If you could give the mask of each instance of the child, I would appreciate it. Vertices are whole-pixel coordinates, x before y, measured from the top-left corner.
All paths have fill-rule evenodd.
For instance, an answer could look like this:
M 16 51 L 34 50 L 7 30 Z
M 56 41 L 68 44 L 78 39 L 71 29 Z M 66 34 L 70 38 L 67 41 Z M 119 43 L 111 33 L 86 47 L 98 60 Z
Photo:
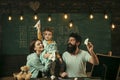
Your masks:
M 50 28 L 45 28 L 43 32 L 43 38 L 40 30 L 41 27 L 40 24 L 38 24 L 37 29 L 37 33 L 38 39 L 42 40 L 43 42 L 44 48 L 46 51 L 46 53 L 42 54 L 41 58 L 40 56 L 40 60 L 41 60 L 43 64 L 50 62 L 51 62 L 51 70 L 50 68 L 51 75 L 55 75 L 55 74 L 54 70 L 56 65 L 55 66 L 55 61 L 57 58 L 60 62 L 61 64 L 62 62 L 62 60 L 59 54 L 58 55 L 57 45 L 55 41 L 53 39 L 52 41 L 53 35 L 53 30 Z

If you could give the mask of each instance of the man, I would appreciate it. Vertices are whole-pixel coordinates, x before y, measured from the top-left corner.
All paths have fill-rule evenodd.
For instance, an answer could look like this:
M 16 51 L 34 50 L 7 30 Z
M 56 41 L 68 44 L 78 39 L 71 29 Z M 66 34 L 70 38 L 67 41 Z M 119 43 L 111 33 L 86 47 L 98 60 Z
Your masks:
M 82 40 L 81 36 L 76 33 L 71 33 L 69 36 L 67 47 L 67 50 L 63 53 L 62 57 L 64 62 L 65 62 L 66 68 L 65 72 L 63 72 L 61 73 L 61 77 L 87 77 L 86 72 L 86 62 L 88 62 L 94 65 L 100 64 L 99 63 L 98 59 L 93 50 L 93 46 L 91 42 L 88 42 L 88 44 L 86 46 L 88 50 L 88 51 L 83 50 L 79 48 L 80 45 Z

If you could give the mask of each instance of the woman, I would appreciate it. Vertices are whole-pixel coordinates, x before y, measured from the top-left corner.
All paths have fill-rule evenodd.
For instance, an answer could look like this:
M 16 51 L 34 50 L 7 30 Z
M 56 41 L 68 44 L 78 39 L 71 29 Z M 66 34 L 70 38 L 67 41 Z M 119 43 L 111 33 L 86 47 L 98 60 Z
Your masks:
M 26 65 L 30 67 L 30 72 L 32 73 L 32 77 L 31 78 L 43 77 L 42 76 L 42 72 L 44 72 L 48 71 L 48 69 L 49 63 L 47 63 L 44 65 L 42 64 L 39 58 L 41 54 L 45 52 L 44 49 L 44 47 L 41 40 L 35 39 L 37 40 L 33 40 L 30 45 L 30 52 L 32 53 L 27 56 L 27 61 Z

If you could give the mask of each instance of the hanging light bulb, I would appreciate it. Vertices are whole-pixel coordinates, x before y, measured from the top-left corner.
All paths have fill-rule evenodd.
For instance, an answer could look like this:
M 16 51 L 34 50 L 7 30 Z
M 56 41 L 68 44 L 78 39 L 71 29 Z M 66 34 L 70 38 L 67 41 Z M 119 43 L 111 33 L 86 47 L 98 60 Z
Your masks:
M 9 22 L 10 21 L 12 20 L 12 16 L 10 14 L 8 17 Z
M 66 20 L 68 17 L 68 16 L 65 12 L 64 17 Z
M 92 19 L 94 18 L 93 14 L 90 14 L 89 18 Z
M 48 21 L 50 22 L 52 20 L 50 15 L 48 15 Z
M 106 14 L 104 14 L 104 18 L 107 19 L 108 19 L 108 15 Z
M 23 15 L 21 15 L 20 18 L 21 22 L 24 18 Z
M 23 11 L 21 10 L 19 19 L 22 21 L 24 19 L 23 15 Z
M 72 19 L 69 23 L 69 27 L 72 28 L 73 27 L 73 23 Z
M 12 15 L 11 4 L 8 4 L 9 8 L 8 20 L 11 21 L 12 19 Z
M 114 29 L 115 29 L 115 25 L 112 23 L 111 28 Z
M 37 13 L 35 13 L 33 18 L 35 19 L 33 20 L 37 20 L 38 18 Z

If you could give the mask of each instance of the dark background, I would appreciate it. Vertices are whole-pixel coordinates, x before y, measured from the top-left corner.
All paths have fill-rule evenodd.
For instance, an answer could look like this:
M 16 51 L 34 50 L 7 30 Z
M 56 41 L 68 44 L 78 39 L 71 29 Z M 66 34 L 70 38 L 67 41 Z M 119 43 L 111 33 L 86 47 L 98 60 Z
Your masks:
M 109 19 L 107 20 L 104 19 L 103 14 L 99 14 L 99 13 L 94 14 L 95 18 L 93 20 L 89 19 L 88 14 L 82 14 L 74 13 L 68 14 L 69 16 L 67 17 L 70 17 L 66 20 L 63 18 L 64 14 L 62 13 L 53 13 L 52 16 L 52 21 L 50 22 L 47 21 L 47 16 L 49 15 L 45 13 L 41 13 L 40 15 L 39 13 L 39 19 L 41 20 L 41 24 L 42 30 L 46 27 L 50 27 L 53 28 L 54 32 L 53 36 L 55 41 L 57 42 L 58 49 L 60 54 L 61 54 L 65 51 L 66 47 L 67 39 L 68 41 L 68 36 L 71 32 L 75 32 L 79 33 L 82 37 L 82 41 L 81 46 L 82 49 L 86 49 L 85 44 L 84 46 L 84 41 L 86 38 L 90 38 L 89 39 L 94 45 L 95 46 L 94 49 L 96 53 L 100 53 L 107 54 L 111 49 L 111 27 L 110 23 L 111 19 L 109 14 Z M 29 54 L 29 47 L 30 41 L 36 37 L 37 37 L 37 31 L 35 27 L 34 29 L 34 25 L 38 22 L 31 18 L 32 15 L 30 14 L 26 14 L 28 15 L 24 15 L 25 19 L 26 20 L 21 21 L 19 20 L 17 15 L 13 16 L 14 18 L 14 20 L 10 21 L 8 21 L 6 15 L 2 15 L 2 52 L 3 55 L 14 55 Z M 71 29 L 68 24 L 71 19 L 72 19 L 73 23 L 73 27 Z
M 29 44 L 31 40 L 35 37 L 36 37 L 36 30 L 33 28 L 34 24 L 38 21 L 36 21 L 32 19 L 32 15 L 34 15 L 34 13 L 37 13 L 39 18 L 41 19 L 41 23 L 43 27 L 42 29 L 43 29 L 48 26 L 52 26 L 55 30 L 54 39 L 57 41 L 59 49 L 60 49 L 61 53 L 64 51 L 66 38 L 68 36 L 69 32 L 73 32 L 74 31 L 78 32 L 83 36 L 83 40 L 88 37 L 90 38 L 90 41 L 92 41 L 95 47 L 95 52 L 103 54 L 107 54 L 107 53 L 110 49 L 113 53 L 113 56 L 120 56 L 120 47 L 119 43 L 120 39 L 120 9 L 119 11 L 120 5 L 120 1 L 118 0 L 68 0 L 40 0 L 0 0 L 0 67 L 0 76 L 11 76 L 13 72 L 19 72 L 19 67 L 26 64 L 26 56 L 29 54 L 28 49 Z M 31 8 L 30 3 L 35 3 L 36 1 L 40 4 L 39 8 L 35 10 L 35 9 Z M 68 28 L 68 24 L 70 20 L 73 20 L 74 25 L 72 29 Z M 11 13 L 13 17 L 13 21 L 7 21 L 7 16 Z M 18 18 L 21 13 L 25 15 L 25 20 L 21 21 Z M 48 21 L 47 23 L 47 18 L 49 14 L 50 14 L 53 19 L 53 21 L 49 23 Z M 63 17 L 64 13 L 68 13 L 69 17 L 68 20 L 64 20 Z M 106 13 L 110 16 L 108 20 L 103 19 L 104 13 Z M 91 20 L 88 17 L 90 13 L 93 13 L 95 19 Z M 114 23 L 116 28 L 115 29 L 111 29 L 111 24 Z M 81 48 L 86 49 L 83 43 L 82 42 Z M 58 43 L 60 42 L 64 44 L 62 44 Z M 63 31 L 62 32 L 62 33 L 59 32 Z

